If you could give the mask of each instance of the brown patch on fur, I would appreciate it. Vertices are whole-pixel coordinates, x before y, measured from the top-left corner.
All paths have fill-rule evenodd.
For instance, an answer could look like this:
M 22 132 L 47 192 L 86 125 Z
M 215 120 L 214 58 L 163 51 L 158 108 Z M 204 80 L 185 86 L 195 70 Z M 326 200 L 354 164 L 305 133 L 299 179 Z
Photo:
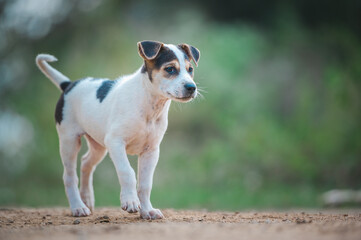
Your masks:
M 144 64 L 141 71 L 143 73 L 147 73 L 148 75 L 149 80 L 152 81 L 153 79 L 153 75 L 154 63 L 150 61 L 144 61 Z
M 193 79 L 194 74 L 194 70 L 191 72 L 189 72 L 189 70 L 192 66 L 193 69 L 193 67 L 190 61 L 188 60 L 190 59 L 186 59 L 185 62 L 185 66 L 188 72 Z
M 174 60 L 163 65 L 165 67 L 158 70 L 162 73 L 162 75 L 163 77 L 169 79 L 175 79 L 178 75 L 180 71 L 180 65 L 178 59 L 176 60 Z M 177 73 L 175 74 L 170 74 L 163 69 L 168 67 L 174 67 L 176 69 Z

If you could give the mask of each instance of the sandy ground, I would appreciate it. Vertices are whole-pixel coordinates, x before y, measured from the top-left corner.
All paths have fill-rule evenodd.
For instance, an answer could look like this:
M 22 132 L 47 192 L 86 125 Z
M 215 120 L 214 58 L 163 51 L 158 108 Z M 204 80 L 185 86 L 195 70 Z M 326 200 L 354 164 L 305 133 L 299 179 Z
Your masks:
M 161 239 L 190 239 L 194 240 L 203 239 L 245 239 L 249 240 L 276 239 L 308 240 L 315 239 L 340 239 L 345 240 L 350 239 L 361 240 L 361 209 L 356 210 L 298 211 L 294 210 L 290 211 L 278 212 L 269 211 L 265 212 L 252 211 L 242 212 L 222 212 L 163 210 L 166 219 L 153 221 L 141 220 L 138 214 L 129 214 L 118 208 L 98 208 L 91 216 L 79 218 L 70 216 L 70 211 L 65 208 L 30 209 L 26 208 L 0 208 L 0 239 L 91 239 Z

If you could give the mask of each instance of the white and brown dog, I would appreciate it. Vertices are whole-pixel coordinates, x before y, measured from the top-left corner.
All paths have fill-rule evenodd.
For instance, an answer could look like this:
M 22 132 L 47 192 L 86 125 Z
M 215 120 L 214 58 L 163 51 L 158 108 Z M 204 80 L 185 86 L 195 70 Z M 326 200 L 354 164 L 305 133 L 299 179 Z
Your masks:
M 193 80 L 193 69 L 190 59 L 197 65 L 200 55 L 198 49 L 186 44 L 174 45 L 151 41 L 143 41 L 138 43 L 138 52 L 144 60 L 144 65 L 131 75 L 120 77 L 114 80 L 94 78 L 90 77 L 71 82 L 68 78 L 50 66 L 47 62 L 57 61 L 55 57 L 45 54 L 39 54 L 36 58 L 36 62 L 41 71 L 63 92 L 56 106 L 55 117 L 57 130 L 59 135 L 60 153 L 64 168 L 63 178 L 68 199 L 73 216 L 88 216 L 94 208 L 93 173 L 97 165 L 105 156 L 108 151 L 116 169 L 121 187 L 121 205 L 122 209 L 131 213 L 139 211 L 142 218 L 147 219 L 156 219 L 163 218 L 161 211 L 153 208 L 150 199 L 154 171 L 158 161 L 160 144 L 167 128 L 168 122 L 167 118 L 171 100 L 182 102 L 188 102 L 197 96 L 197 88 Z M 80 149 L 82 136 L 85 136 L 89 150 L 81 159 L 81 169 L 80 192 L 78 188 L 78 179 L 76 171 L 78 153 Z M 138 187 L 135 174 L 128 160 L 127 154 L 138 155 Z

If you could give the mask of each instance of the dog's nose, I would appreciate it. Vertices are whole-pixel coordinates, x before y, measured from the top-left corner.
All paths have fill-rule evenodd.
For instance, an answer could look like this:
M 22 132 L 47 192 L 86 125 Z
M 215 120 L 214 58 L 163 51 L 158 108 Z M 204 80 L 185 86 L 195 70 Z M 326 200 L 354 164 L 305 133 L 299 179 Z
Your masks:
M 192 83 L 186 83 L 184 86 L 188 93 L 193 94 L 195 92 L 196 88 L 196 86 Z

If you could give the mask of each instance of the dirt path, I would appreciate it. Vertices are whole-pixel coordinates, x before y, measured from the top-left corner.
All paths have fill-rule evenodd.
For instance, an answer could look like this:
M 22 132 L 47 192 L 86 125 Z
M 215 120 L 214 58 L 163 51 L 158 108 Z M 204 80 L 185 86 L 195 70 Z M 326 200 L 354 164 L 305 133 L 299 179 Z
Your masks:
M 361 240 L 361 210 L 315 211 L 263 212 L 218 212 L 194 211 L 162 210 L 167 219 L 154 221 L 141 220 L 137 214 L 129 214 L 122 211 L 118 208 L 98 208 L 92 216 L 81 218 L 71 217 L 68 209 L 64 208 L 30 209 L 20 208 L 1 208 L 0 213 L 0 240 L 23 239 L 99 239 L 103 240 L 110 239 L 173 239 L 189 239 L 193 240 L 204 239 L 245 239 L 249 240 L 274 239 L 300 240 L 323 239 L 340 239 L 345 240 L 350 239 Z

